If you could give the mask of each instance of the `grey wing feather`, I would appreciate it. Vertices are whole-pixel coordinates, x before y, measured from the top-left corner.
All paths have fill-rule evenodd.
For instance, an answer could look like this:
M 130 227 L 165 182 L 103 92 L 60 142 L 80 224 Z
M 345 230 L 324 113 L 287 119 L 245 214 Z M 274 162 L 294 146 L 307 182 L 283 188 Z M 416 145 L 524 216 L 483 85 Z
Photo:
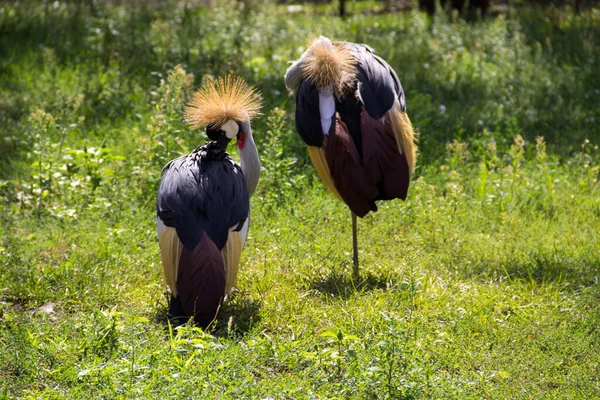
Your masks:
M 228 158 L 217 160 L 203 160 L 201 155 L 196 152 L 172 161 L 164 168 L 157 200 L 157 214 L 164 224 L 176 228 L 178 236 L 185 247 L 192 249 L 197 245 L 205 232 L 219 249 L 223 248 L 227 240 L 229 229 L 237 225 L 240 229 L 249 212 L 249 199 L 246 182 L 240 167 L 236 165 Z
M 405 108 L 404 92 L 397 74 L 386 61 L 374 54 L 373 50 L 369 46 L 348 43 L 354 52 L 357 61 L 356 64 L 359 96 L 367 111 L 372 118 L 379 119 L 389 110 L 393 107 L 396 98 L 398 98 L 404 112 Z
M 377 55 L 373 54 L 373 57 L 383 66 L 387 69 L 392 78 L 394 82 L 394 89 L 401 106 L 401 111 L 404 112 L 406 111 L 406 104 L 404 91 L 399 78 L 394 70 L 387 62 Z
M 316 86 L 303 79 L 298 90 L 296 101 L 296 127 L 299 134 L 307 145 L 312 146 L 322 147 L 323 143 L 323 134 L 321 124 L 321 119 L 319 107 L 319 92 Z

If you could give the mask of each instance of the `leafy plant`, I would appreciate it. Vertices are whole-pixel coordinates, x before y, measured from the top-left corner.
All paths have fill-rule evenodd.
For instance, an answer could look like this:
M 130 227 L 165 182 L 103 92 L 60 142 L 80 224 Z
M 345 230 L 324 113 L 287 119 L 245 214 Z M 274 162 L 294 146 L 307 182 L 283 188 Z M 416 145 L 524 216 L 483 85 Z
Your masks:
M 286 123 L 288 117 L 284 110 L 275 107 L 270 113 L 267 120 L 267 129 L 261 142 L 260 156 L 261 158 L 261 185 L 260 194 L 267 206 L 273 209 L 281 207 L 282 203 L 285 204 L 285 199 L 298 194 L 305 188 L 305 175 L 300 173 L 297 163 L 299 158 L 293 156 L 288 153 L 286 143 L 292 135 L 295 135 Z
M 329 359 L 334 362 L 337 368 L 337 374 L 342 376 L 342 362 L 348 357 L 356 358 L 355 352 L 351 346 L 353 342 L 362 340 L 360 338 L 354 335 L 346 335 L 340 329 L 338 332 L 328 331 L 319 335 L 323 338 L 326 338 L 328 343 L 336 346 L 334 348 L 328 347 L 321 350 L 321 355 L 324 357 Z
M 417 11 L 372 13 L 373 2 L 353 2 L 349 19 L 332 18 L 333 4 L 220 3 L 210 6 L 161 2 L 143 5 L 96 2 L 12 2 L 0 6 L 0 323 L 0 397 L 17 398 L 169 398 L 517 398 L 598 398 L 599 326 L 600 170 L 597 127 L 600 118 L 599 55 L 599 13 L 592 9 L 576 14 L 564 9 L 523 7 L 511 3 L 510 11 L 468 22 L 443 13 L 430 17 Z M 165 323 L 166 305 L 155 226 L 155 195 L 163 164 L 203 143 L 201 133 L 187 130 L 180 114 L 196 81 L 230 72 L 241 75 L 260 89 L 265 101 L 264 116 L 252 122 L 264 172 L 252 206 L 252 221 L 235 297 L 221 308 L 216 327 L 207 334 L 190 325 L 174 330 Z M 288 61 L 298 58 L 317 28 L 331 38 L 369 44 L 396 69 L 405 89 L 409 116 L 420 132 L 418 167 L 406 201 L 378 202 L 379 211 L 359 221 L 359 244 L 364 281 L 357 283 L 345 275 L 351 256 L 348 210 L 326 193 L 308 159 L 305 145 L 294 130 L 294 100 L 282 83 Z M 36 311 L 48 303 L 56 304 L 52 314 Z

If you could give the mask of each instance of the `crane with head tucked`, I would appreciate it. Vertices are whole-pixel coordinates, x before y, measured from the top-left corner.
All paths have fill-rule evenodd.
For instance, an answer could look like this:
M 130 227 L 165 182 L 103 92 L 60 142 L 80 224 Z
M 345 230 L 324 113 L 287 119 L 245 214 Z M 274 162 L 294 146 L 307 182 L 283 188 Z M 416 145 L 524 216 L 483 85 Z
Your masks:
M 240 78 L 229 75 L 223 78 L 208 80 L 194 95 L 185 112 L 185 119 L 190 128 L 197 129 L 205 127 L 209 142 L 197 148 L 191 153 L 170 161 L 163 169 L 157 200 L 157 228 L 165 281 L 170 289 L 169 317 L 177 322 L 192 317 L 196 323 L 207 326 L 213 321 L 222 303 L 236 284 L 241 252 L 247 238 L 249 223 L 249 200 L 258 183 L 260 169 L 258 153 L 253 139 L 250 121 L 260 112 L 261 98 L 257 91 Z M 240 165 L 226 152 L 228 145 L 235 137 L 240 157 Z
M 292 63 L 285 75 L 285 85 L 296 96 L 296 129 L 308 147 L 309 156 L 318 174 L 327 188 L 350 208 L 352 217 L 354 277 L 358 278 L 357 216 L 362 218 L 371 211 L 377 211 L 376 201 L 398 198 L 406 200 L 411 176 L 414 170 L 417 153 L 414 130 L 406 112 L 405 95 L 398 76 L 389 64 L 381 58 L 367 45 L 344 42 L 334 42 L 322 36 L 312 42 L 300 59 Z

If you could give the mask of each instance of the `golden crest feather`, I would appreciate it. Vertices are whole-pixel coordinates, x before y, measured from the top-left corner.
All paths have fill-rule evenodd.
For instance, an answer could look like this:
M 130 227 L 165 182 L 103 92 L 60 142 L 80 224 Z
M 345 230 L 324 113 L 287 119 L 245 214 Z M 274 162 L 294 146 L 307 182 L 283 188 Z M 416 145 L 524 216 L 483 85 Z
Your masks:
M 301 65 L 302 72 L 305 78 L 309 79 L 314 85 L 321 88 L 330 87 L 336 93 L 341 93 L 345 87 L 350 86 L 356 74 L 355 67 L 355 59 L 351 51 L 342 43 L 332 43 L 329 39 L 322 37 L 318 37 L 311 45 Z
M 258 115 L 262 105 L 262 99 L 257 89 L 249 84 L 242 78 L 229 74 L 224 77 L 206 79 L 203 83 L 202 87 L 195 92 L 184 113 L 185 121 L 191 129 L 196 129 L 211 126 L 220 126 L 229 120 L 241 122 L 248 122 Z

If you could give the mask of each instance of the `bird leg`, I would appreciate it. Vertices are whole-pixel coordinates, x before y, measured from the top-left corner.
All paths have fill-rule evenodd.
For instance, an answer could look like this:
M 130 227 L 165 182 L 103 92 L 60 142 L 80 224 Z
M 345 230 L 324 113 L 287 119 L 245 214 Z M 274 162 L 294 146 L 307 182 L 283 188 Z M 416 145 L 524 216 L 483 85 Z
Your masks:
M 357 280 L 359 276 L 359 268 L 358 270 L 359 264 L 358 254 L 357 235 L 357 217 L 352 211 L 352 223 L 353 245 L 353 277 Z
M 168 319 L 174 327 L 180 326 L 184 324 L 188 321 L 190 317 L 186 315 L 182 305 L 179 297 L 174 297 L 170 297 L 168 314 L 167 315 Z

